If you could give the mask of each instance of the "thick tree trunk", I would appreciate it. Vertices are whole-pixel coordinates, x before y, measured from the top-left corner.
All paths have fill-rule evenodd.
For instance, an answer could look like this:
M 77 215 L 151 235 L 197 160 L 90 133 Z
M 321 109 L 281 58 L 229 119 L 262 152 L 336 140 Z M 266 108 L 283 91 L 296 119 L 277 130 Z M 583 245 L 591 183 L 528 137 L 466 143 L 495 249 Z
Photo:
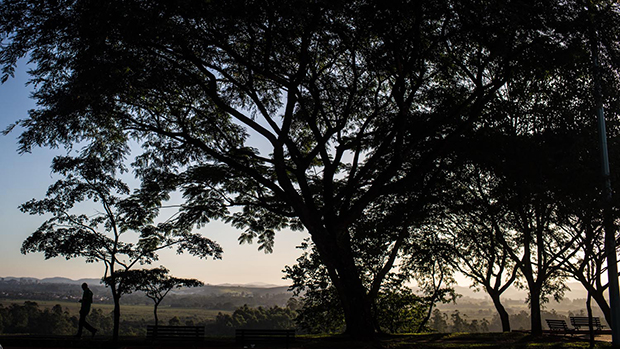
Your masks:
M 345 333 L 353 338 L 360 339 L 373 338 L 376 332 L 375 323 L 371 309 L 371 303 L 366 294 L 366 290 L 360 282 L 351 276 L 346 276 L 346 281 L 344 274 L 340 283 L 340 287 L 336 287 L 339 294 L 344 313 L 346 325 L 346 329 Z
M 487 288 L 487 292 L 491 298 L 501 321 L 502 327 L 502 332 L 511 332 L 509 315 L 501 302 L 500 298 L 500 294 L 496 292 L 490 291 Z
M 312 238 L 316 246 L 322 261 L 329 273 L 332 282 L 337 290 L 344 314 L 346 326 L 346 334 L 356 339 L 366 339 L 374 337 L 377 332 L 372 310 L 372 300 L 362 282 L 359 271 L 356 266 L 350 246 L 350 242 L 346 233 L 340 235 L 336 239 L 330 234 L 324 231 L 312 234 Z
M 158 307 L 158 303 L 155 303 L 154 308 L 154 314 L 155 326 L 158 326 L 158 317 L 157 313 Z
M 541 336 L 543 332 L 542 327 L 541 309 L 540 296 L 540 289 L 535 286 L 530 286 L 530 297 L 531 319 L 531 334 L 534 336 Z

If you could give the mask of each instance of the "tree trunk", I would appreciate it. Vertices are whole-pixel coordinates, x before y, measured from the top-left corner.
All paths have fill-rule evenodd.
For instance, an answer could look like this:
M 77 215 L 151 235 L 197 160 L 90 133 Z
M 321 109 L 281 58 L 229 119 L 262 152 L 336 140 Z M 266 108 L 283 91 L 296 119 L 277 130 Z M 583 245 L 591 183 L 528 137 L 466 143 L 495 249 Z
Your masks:
M 155 326 L 158 326 L 158 314 L 157 316 L 158 304 L 160 304 L 156 302 L 154 306 L 154 314 Z
M 593 325 L 591 301 L 592 297 L 590 292 L 588 291 L 586 302 L 586 306 L 588 317 L 588 324 L 590 340 L 591 347 L 594 347 L 594 332 Z
M 535 286 L 530 286 L 530 297 L 531 319 L 531 334 L 534 336 L 541 336 L 543 332 L 542 327 L 541 309 L 540 298 L 540 291 L 539 287 Z
M 114 303 L 113 316 L 113 342 L 117 342 L 119 337 L 120 319 L 120 295 L 116 294 L 114 291 L 113 296 Z
M 428 310 L 418 326 L 416 332 L 418 333 L 422 332 L 424 328 L 429 321 L 432 315 L 432 313 L 434 309 L 434 304 L 435 303 L 431 302 L 428 308 Z
M 594 292 L 591 292 L 590 295 L 596 302 L 599 307 L 603 313 L 606 321 L 609 324 L 611 324 L 611 310 L 609 305 L 602 291 L 598 291 Z
M 511 332 L 510 324 L 509 315 L 501 302 L 499 293 L 491 291 L 487 288 L 487 292 L 491 298 L 501 321 L 502 327 L 502 332 Z
M 345 333 L 353 338 L 360 339 L 373 338 L 376 332 L 375 323 L 373 317 L 371 300 L 367 297 L 366 290 L 363 286 L 358 274 L 357 273 L 343 272 L 339 272 L 340 279 L 338 283 L 334 283 L 338 292 L 345 316 L 346 329 Z
M 364 339 L 373 338 L 377 331 L 373 317 L 372 306 L 373 300 L 368 296 L 367 291 L 362 282 L 359 271 L 356 266 L 350 246 L 350 242 L 348 238 L 348 233 L 336 234 L 331 234 L 323 230 L 311 235 L 319 253 L 320 258 L 327 269 L 331 280 L 337 290 L 344 314 L 346 326 L 346 334 L 356 339 Z M 334 238 L 337 234 L 338 238 Z
M 589 283 L 585 277 L 583 278 L 579 277 L 578 279 L 586 290 L 587 290 L 589 295 L 593 298 L 603 313 L 606 320 L 608 324 L 611 324 L 611 311 L 607 300 L 604 295 L 603 291 L 599 290 Z

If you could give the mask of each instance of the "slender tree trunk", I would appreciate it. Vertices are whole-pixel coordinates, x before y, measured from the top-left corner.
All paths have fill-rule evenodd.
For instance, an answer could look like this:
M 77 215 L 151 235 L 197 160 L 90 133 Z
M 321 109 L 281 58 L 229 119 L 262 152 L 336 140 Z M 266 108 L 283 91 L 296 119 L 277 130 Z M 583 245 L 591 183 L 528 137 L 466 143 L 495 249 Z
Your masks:
M 119 337 L 120 319 L 120 296 L 115 288 L 113 290 L 113 300 L 114 304 L 113 315 L 113 342 L 117 342 Z
M 591 293 L 588 291 L 586 302 L 586 306 L 588 317 L 588 322 L 590 341 L 592 347 L 594 344 L 594 332 L 592 320 L 592 311 L 591 302 L 592 296 L 591 298 Z
M 158 314 L 157 316 L 158 304 L 160 304 L 156 302 L 154 306 L 154 314 L 155 326 L 158 326 Z
M 502 327 L 502 332 L 511 332 L 509 315 L 501 302 L 499 293 L 491 291 L 487 288 L 487 292 L 491 298 L 501 321 Z
M 584 278 L 578 278 L 582 285 L 588 292 L 589 296 L 593 298 L 603 313 L 604 317 L 608 324 L 611 324 L 611 311 L 608 303 L 602 291 L 594 287 Z
M 422 332 L 422 331 L 426 325 L 429 321 L 432 315 L 432 311 L 434 310 L 434 302 L 431 302 L 431 303 L 429 306 L 428 310 L 418 326 L 417 330 L 415 331 L 418 333 Z

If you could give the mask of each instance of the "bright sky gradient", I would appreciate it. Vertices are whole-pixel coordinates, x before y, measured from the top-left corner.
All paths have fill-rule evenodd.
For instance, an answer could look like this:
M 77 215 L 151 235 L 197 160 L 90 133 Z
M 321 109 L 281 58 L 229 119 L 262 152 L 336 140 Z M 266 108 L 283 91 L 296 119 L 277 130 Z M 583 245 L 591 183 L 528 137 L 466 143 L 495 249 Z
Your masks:
M 52 176 L 50 168 L 51 160 L 54 155 L 61 154 L 63 150 L 36 149 L 30 154 L 17 154 L 17 140 L 20 130 L 16 128 L 11 134 L 0 138 L 0 277 L 32 277 L 41 278 L 61 276 L 73 279 L 88 278 L 100 278 L 104 271 L 103 263 L 88 264 L 82 259 L 66 260 L 62 257 L 49 260 L 45 260 L 42 254 L 37 253 L 25 255 L 20 253 L 21 243 L 47 218 L 23 213 L 17 209 L 19 205 L 33 198 L 43 198 L 48 186 L 59 178 Z M 161 258 L 153 266 L 165 265 L 176 277 L 196 278 L 208 284 L 223 284 L 262 283 L 280 285 L 287 285 L 289 280 L 282 280 L 284 266 L 293 264 L 302 251 L 295 248 L 307 235 L 306 233 L 283 231 L 277 234 L 274 253 L 266 254 L 257 250 L 257 245 L 239 245 L 237 241 L 240 232 L 220 222 L 214 222 L 199 230 L 202 234 L 218 242 L 224 249 L 223 260 L 203 260 L 187 255 L 177 255 L 171 250 L 160 254 Z M 28 78 L 24 61 L 19 66 L 15 77 L 0 86 L 0 129 L 2 130 L 19 119 L 26 118 L 28 110 L 36 107 L 35 101 L 29 98 L 32 88 L 26 85 Z M 91 214 L 96 212 L 93 206 Z

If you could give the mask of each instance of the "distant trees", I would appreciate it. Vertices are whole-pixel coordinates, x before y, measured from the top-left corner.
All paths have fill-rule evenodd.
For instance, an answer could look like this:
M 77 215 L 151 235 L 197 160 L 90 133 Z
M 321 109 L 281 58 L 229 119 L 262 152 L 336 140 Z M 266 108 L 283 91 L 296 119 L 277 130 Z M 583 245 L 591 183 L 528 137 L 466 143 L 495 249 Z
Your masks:
M 26 301 L 22 305 L 16 304 L 12 304 L 6 307 L 0 306 L 0 321 L 2 329 L 0 333 L 20 333 L 43 334 L 75 334 L 77 321 L 77 318 L 73 317 L 73 321 L 67 312 L 63 311 L 62 307 L 57 305 L 50 309 L 41 310 L 36 302 Z
M 226 334 L 230 335 L 234 333 L 234 329 L 238 328 L 255 329 L 253 328 L 268 329 L 290 329 L 295 328 L 295 320 L 296 312 L 288 307 L 285 308 L 277 306 L 267 308 L 261 307 L 255 308 L 251 308 L 245 305 L 234 311 L 232 315 L 219 313 L 217 316 L 213 325 L 220 334 Z
M 26 301 L 22 304 L 11 304 L 7 306 L 0 305 L 0 333 L 11 334 L 29 334 L 62 335 L 73 335 L 77 332 L 78 318 L 74 315 L 72 315 L 58 304 L 48 309 L 41 309 L 36 302 Z M 93 309 L 89 316 L 89 322 L 95 326 L 103 333 L 109 333 L 112 328 L 112 319 L 107 315 L 102 314 L 101 309 Z
M 87 263 L 102 262 L 105 268 L 103 280 L 110 288 L 114 302 L 114 325 L 113 338 L 118 338 L 120 319 L 120 299 L 123 294 L 131 293 L 136 286 L 131 279 L 122 277 L 122 273 L 132 270 L 136 265 L 147 264 L 157 259 L 157 252 L 163 249 L 175 247 L 179 253 L 186 252 L 201 258 L 212 256 L 219 258 L 222 249 L 217 244 L 199 234 L 191 232 L 191 226 L 186 229 L 179 229 L 167 223 L 154 223 L 164 196 L 145 195 L 143 191 L 137 190 L 131 195 L 128 187 L 120 180 L 113 177 L 116 170 L 114 157 L 120 154 L 108 153 L 108 158 L 97 153 L 99 144 L 95 142 L 86 147 L 81 157 L 61 156 L 54 159 L 52 171 L 64 177 L 49 188 L 45 199 L 29 201 L 21 206 L 22 211 L 32 214 L 51 214 L 52 218 L 48 219 L 31 235 L 22 244 L 22 253 L 43 252 L 46 259 L 62 256 L 68 259 L 75 258 L 84 258 Z M 101 205 L 102 212 L 93 215 L 81 214 L 76 206 L 89 201 Z M 137 237 L 136 243 L 130 241 Z M 132 234 L 131 239 L 126 236 Z

